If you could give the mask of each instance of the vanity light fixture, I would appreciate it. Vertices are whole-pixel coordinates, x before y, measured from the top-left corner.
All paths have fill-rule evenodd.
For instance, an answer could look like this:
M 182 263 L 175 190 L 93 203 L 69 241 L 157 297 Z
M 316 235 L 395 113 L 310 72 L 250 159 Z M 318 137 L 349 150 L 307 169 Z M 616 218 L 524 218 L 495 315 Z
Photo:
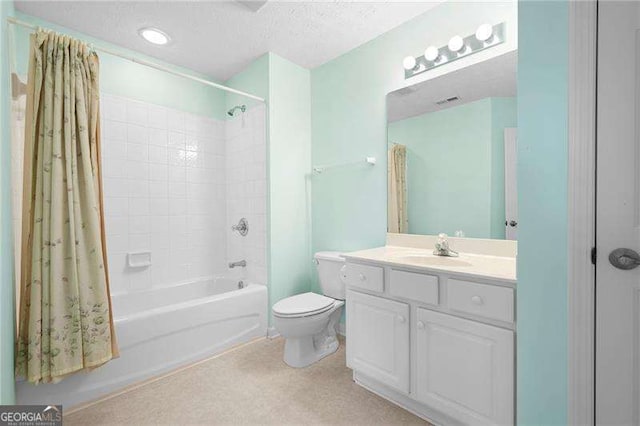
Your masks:
M 157 45 L 166 45 L 170 41 L 170 37 L 165 33 L 159 29 L 150 27 L 146 27 L 139 30 L 138 32 L 140 36 L 150 43 Z
M 416 59 L 412 56 L 408 56 L 403 59 L 403 67 L 407 70 L 412 70 L 416 68 L 417 63 Z
M 424 57 L 427 61 L 432 62 L 436 62 L 440 57 L 439 49 L 434 46 L 430 46 L 428 47 L 427 47 L 424 53 Z
M 438 47 L 431 45 L 427 47 L 422 55 L 416 57 L 408 56 L 404 58 L 402 63 L 405 71 L 405 80 L 427 71 L 486 49 L 504 43 L 506 39 L 506 23 L 503 22 L 493 25 L 486 23 L 479 25 L 475 32 L 465 37 L 458 35 L 454 35 L 445 46 Z

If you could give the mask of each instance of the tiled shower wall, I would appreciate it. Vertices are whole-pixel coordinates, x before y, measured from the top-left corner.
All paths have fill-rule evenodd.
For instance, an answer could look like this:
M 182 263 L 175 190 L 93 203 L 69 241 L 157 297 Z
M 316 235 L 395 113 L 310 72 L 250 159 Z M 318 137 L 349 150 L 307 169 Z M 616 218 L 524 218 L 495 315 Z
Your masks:
M 266 249 L 266 213 L 267 197 L 266 162 L 266 110 L 263 104 L 248 109 L 245 113 L 236 112 L 234 117 L 226 121 L 226 151 L 227 245 L 227 253 L 229 261 L 247 260 L 246 274 L 249 280 L 258 283 L 267 284 Z M 244 237 L 231 230 L 231 226 L 237 224 L 241 217 L 246 218 L 249 224 L 249 233 Z
M 117 293 L 140 290 L 156 286 L 182 282 L 225 273 L 227 258 L 227 223 L 225 163 L 225 125 L 223 121 L 110 95 L 103 94 L 101 103 L 102 123 L 103 170 L 107 242 L 112 292 Z M 151 267 L 127 267 L 127 253 L 151 251 Z

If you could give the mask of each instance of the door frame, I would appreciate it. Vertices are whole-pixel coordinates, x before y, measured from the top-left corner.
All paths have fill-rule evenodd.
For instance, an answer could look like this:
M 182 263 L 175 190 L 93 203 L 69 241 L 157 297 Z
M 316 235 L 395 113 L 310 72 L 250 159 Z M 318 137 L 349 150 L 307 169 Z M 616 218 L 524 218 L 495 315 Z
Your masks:
M 569 425 L 594 425 L 595 418 L 595 267 L 591 260 L 592 248 L 596 247 L 596 121 L 597 57 L 597 0 L 569 1 L 569 34 L 568 51 L 569 55 L 568 114 L 568 322 L 568 395 L 567 420 Z

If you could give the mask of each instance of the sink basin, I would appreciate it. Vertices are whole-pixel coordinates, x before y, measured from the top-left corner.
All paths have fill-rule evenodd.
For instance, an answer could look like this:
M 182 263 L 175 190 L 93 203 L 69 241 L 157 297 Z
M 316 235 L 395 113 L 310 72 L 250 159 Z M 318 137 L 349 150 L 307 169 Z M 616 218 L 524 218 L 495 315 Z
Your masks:
M 472 264 L 459 258 L 438 256 L 428 255 L 403 255 L 397 257 L 396 260 L 403 262 L 423 265 L 426 266 L 439 266 L 444 267 L 448 266 L 457 267 L 465 267 L 472 266 Z

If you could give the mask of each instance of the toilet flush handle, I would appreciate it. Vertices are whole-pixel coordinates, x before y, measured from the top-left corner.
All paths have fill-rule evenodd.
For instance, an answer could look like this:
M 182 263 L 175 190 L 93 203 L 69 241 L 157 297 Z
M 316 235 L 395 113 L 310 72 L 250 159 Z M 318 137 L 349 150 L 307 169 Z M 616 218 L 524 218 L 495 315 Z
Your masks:
M 346 284 L 347 275 L 346 270 L 347 270 L 347 266 L 346 264 L 342 266 L 340 270 L 340 279 L 343 284 Z

